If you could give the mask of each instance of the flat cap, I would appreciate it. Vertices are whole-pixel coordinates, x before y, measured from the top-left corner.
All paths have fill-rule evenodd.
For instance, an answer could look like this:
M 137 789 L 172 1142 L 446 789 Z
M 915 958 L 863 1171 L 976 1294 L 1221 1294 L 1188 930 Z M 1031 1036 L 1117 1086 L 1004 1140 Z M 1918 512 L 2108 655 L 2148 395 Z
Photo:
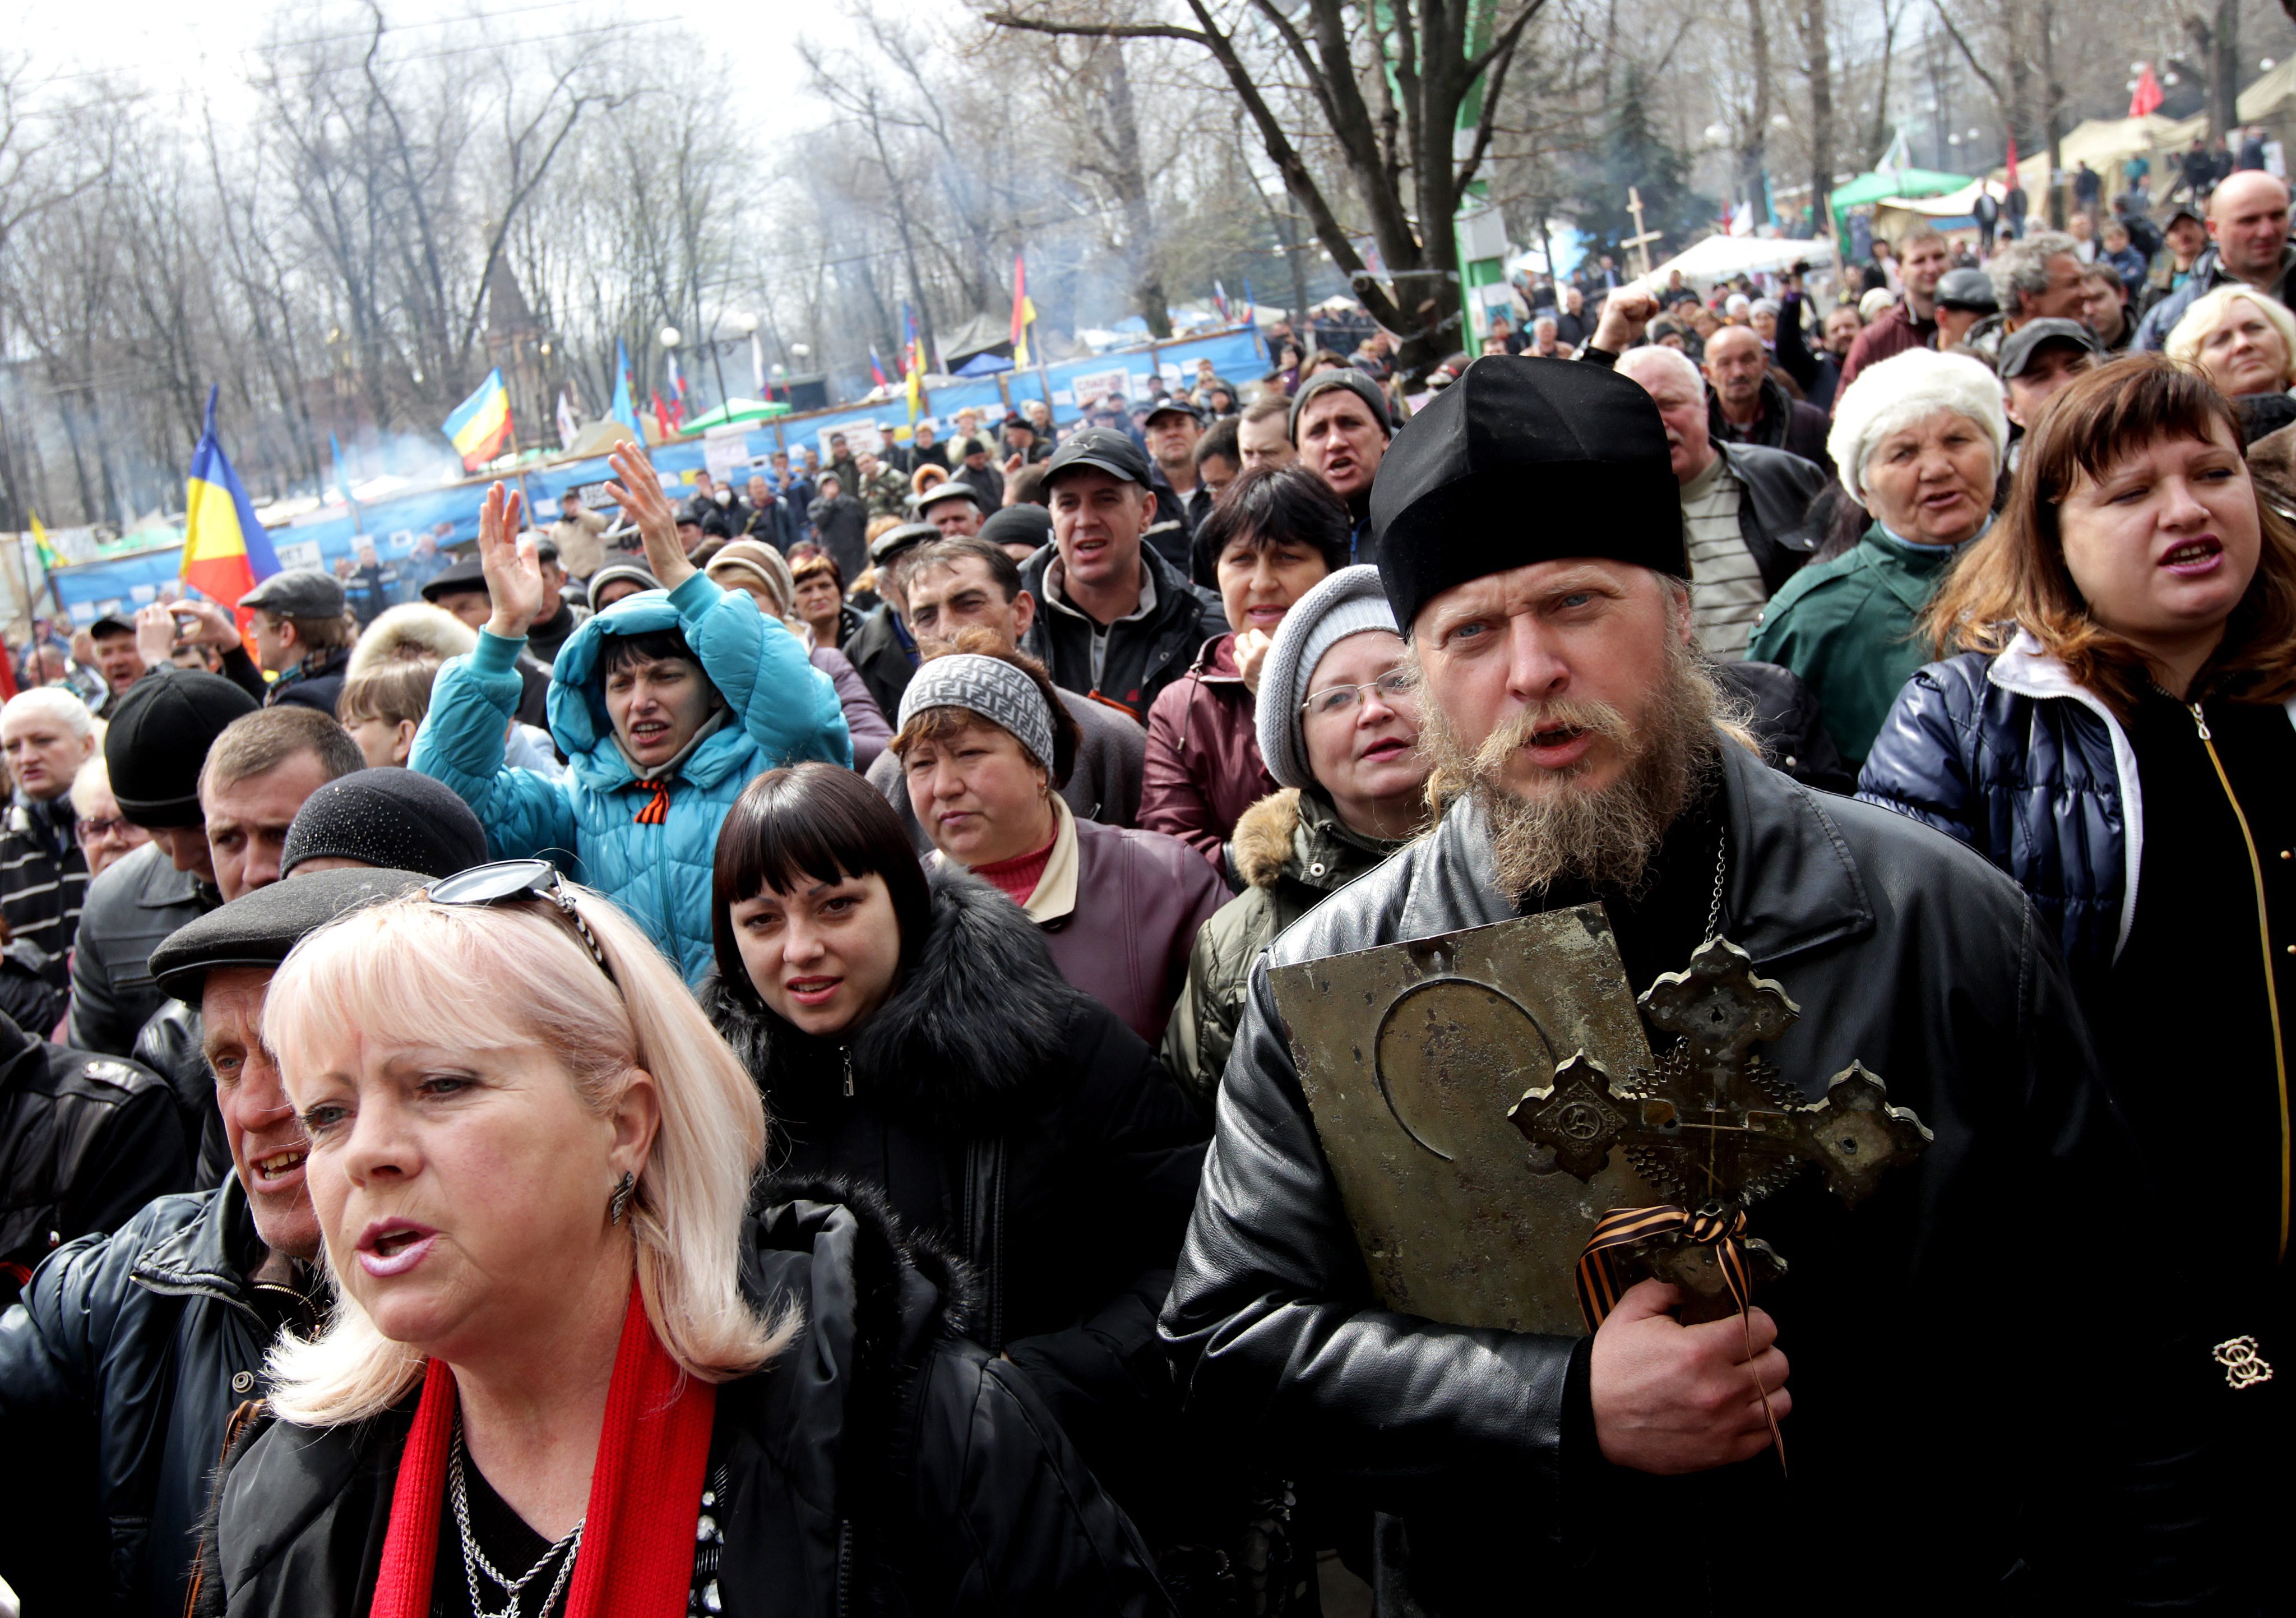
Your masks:
M 154 981 L 164 994 L 197 1005 L 209 971 L 228 968 L 275 969 L 304 936 L 362 907 L 426 885 L 430 879 L 414 872 L 383 869 L 321 871 L 260 887 L 175 931 L 152 951 L 149 961 Z
M 439 880 L 488 860 L 486 834 L 472 810 L 450 787 L 424 775 L 398 766 L 363 768 L 322 785 L 307 799 L 291 823 L 279 861 L 283 877 L 291 875 L 304 861 L 324 858 L 351 859 L 369 867 L 416 871 Z
M 1628 563 L 1685 579 L 1690 575 L 1677 482 L 1670 469 L 1666 429 L 1649 394 L 1633 381 L 1595 363 L 1488 355 L 1473 361 L 1396 435 L 1379 468 L 1369 505 L 1383 585 L 1406 634 L 1425 602 L 1454 586 L 1496 572 L 1548 561 L 1587 557 Z
M 239 609 L 258 609 L 282 618 L 331 618 L 341 615 L 346 608 L 346 594 L 342 584 L 332 575 L 316 569 L 296 568 L 275 572 L 238 600 Z
M 869 558 L 873 565 L 882 567 L 900 554 L 939 538 L 939 530 L 931 523 L 914 522 L 901 524 L 883 533 L 869 545 Z
M 422 586 L 421 594 L 424 600 L 436 603 L 441 595 L 477 592 L 491 593 L 485 578 L 482 562 L 475 555 L 454 562 Z
M 954 479 L 948 479 L 935 483 L 914 495 L 909 502 L 909 509 L 913 516 L 920 516 L 933 505 L 947 500 L 960 499 L 970 501 L 978 509 L 986 507 L 983 497 L 971 483 Z

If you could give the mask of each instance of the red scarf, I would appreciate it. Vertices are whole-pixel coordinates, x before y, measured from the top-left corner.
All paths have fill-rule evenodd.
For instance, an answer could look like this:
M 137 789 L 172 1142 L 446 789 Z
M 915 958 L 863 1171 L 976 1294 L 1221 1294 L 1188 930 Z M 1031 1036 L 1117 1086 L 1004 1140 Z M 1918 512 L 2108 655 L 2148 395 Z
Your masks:
M 715 1401 L 715 1385 L 685 1376 L 652 1332 L 634 1282 L 616 1359 L 565 1618 L 683 1618 L 687 1606 Z M 371 1618 L 428 1618 L 451 1430 L 456 1402 L 455 1379 L 445 1361 L 432 1358 L 399 1468 Z

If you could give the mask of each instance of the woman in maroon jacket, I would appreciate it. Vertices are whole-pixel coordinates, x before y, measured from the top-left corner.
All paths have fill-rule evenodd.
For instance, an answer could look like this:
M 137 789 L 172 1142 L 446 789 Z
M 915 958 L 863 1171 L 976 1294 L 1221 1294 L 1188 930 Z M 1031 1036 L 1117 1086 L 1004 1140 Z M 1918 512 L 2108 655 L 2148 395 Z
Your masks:
M 988 630 L 960 632 L 952 653 L 927 659 L 904 694 L 890 752 L 900 760 L 911 808 L 937 850 L 931 861 L 955 862 L 1001 890 L 1037 924 L 1060 973 L 1071 986 L 1099 1000 L 1151 1044 L 1160 1039 L 1184 983 L 1195 933 L 1228 895 L 1218 875 L 1181 843 L 1160 834 L 1115 827 L 1077 818 L 1058 793 L 1074 763 L 1078 728 L 1038 661 L 1004 649 Z
M 1294 602 L 1349 559 L 1350 517 L 1346 505 L 1318 476 L 1296 467 L 1248 471 L 1232 485 L 1196 535 L 1198 578 L 1209 562 L 1231 630 L 1207 642 L 1189 674 L 1160 693 L 1150 709 L 1139 825 L 1185 841 L 1226 875 L 1234 869 L 1226 850 L 1244 809 L 1277 789 L 1263 766 L 1256 737 L 1255 702 L 1259 668 L 1277 627 Z

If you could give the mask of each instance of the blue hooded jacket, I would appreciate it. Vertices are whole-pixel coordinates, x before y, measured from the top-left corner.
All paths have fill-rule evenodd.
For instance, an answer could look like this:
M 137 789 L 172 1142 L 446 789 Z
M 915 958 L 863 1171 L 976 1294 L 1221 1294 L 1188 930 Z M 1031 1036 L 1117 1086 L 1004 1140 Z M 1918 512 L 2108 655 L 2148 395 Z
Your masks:
M 486 829 L 495 858 L 548 857 L 570 876 L 607 895 L 633 917 L 693 982 L 713 965 L 712 866 L 719 829 L 734 801 L 754 776 L 794 762 L 818 760 L 850 766 L 849 739 L 833 684 L 811 666 L 798 638 L 766 620 L 747 594 L 726 591 L 698 572 L 672 592 L 647 591 L 627 597 L 581 624 L 557 655 L 546 705 L 552 734 L 571 767 L 562 782 L 504 765 L 504 734 L 521 694 L 515 659 L 525 644 L 482 631 L 477 651 L 444 665 L 408 762 L 463 796 Z M 604 700 L 603 642 L 608 636 L 638 636 L 680 628 L 729 712 L 671 775 L 667 815 L 656 825 L 637 819 L 655 797 L 617 744 Z

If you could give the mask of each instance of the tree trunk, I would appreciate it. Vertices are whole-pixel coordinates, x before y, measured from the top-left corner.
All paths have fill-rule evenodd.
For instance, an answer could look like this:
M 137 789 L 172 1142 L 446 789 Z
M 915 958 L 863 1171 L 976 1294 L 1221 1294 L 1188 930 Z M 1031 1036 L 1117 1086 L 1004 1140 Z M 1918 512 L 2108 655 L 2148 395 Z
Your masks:
M 2210 64 L 2210 81 L 2208 105 L 2211 136 L 2227 134 L 2238 125 L 2237 99 L 2241 69 L 2239 35 L 2239 0 L 2217 0 Z
M 2054 40 L 2055 0 L 2040 0 L 2033 13 L 2039 34 L 2038 47 L 2043 83 L 2043 126 L 2049 168 L 2049 217 L 2053 228 L 2062 230 L 2066 222 L 2065 188 L 2055 178 L 2062 170 L 2061 144 L 2063 133 L 2063 109 L 2065 94 L 2058 72 Z
M 1810 103 L 1809 136 L 1811 183 L 1810 235 L 1822 235 L 1827 226 L 1827 198 L 1833 184 L 1834 127 L 1826 0 L 1805 0 L 1805 45 Z
M 1138 126 L 1122 41 L 1109 40 L 1102 70 L 1116 158 L 1115 178 L 1126 221 L 1128 257 L 1136 307 L 1152 339 L 1168 339 L 1171 334 L 1168 307 L 1157 260 L 1154 221 L 1142 160 Z
M 1739 198 L 1751 205 L 1762 202 L 1772 86 L 1765 0 L 1746 0 L 1748 21 L 1747 41 L 1753 81 L 1753 97 L 1748 125 L 1742 133 L 1738 178 Z

